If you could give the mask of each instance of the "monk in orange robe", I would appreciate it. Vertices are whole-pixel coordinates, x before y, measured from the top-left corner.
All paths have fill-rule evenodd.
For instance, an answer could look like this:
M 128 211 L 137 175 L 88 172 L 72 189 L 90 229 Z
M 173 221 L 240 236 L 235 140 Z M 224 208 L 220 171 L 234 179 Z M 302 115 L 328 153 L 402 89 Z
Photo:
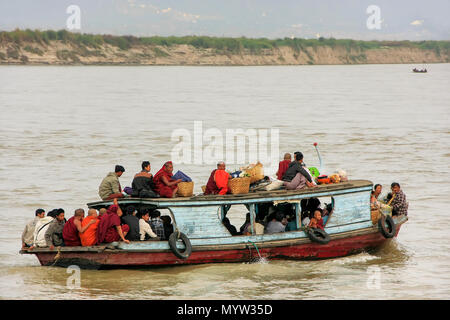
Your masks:
M 204 194 L 206 195 L 210 194 L 214 194 L 225 195 L 228 191 L 228 181 L 230 177 L 229 173 L 225 171 L 226 166 L 224 162 L 219 162 L 217 165 L 217 169 L 213 170 L 207 183 L 206 188 Z
M 98 218 L 97 210 L 93 209 L 89 209 L 87 218 L 86 216 L 81 223 L 82 228 L 83 228 L 88 225 L 88 227 L 84 232 L 80 232 L 79 235 L 81 241 L 81 245 L 84 246 L 92 246 L 96 244 L 97 240 L 96 236 L 98 224 L 100 220 Z M 95 221 L 92 224 L 91 221 Z

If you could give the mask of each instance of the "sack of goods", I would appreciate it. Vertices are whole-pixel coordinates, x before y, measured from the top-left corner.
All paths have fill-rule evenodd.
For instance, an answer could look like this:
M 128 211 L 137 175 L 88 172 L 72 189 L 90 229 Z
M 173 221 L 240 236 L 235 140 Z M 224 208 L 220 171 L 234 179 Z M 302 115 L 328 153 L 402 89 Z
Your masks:
M 245 194 L 249 192 L 249 189 L 251 178 L 247 176 L 243 176 L 245 177 L 241 177 L 229 179 L 228 183 L 228 187 L 230 190 L 232 194 Z
M 342 170 L 343 169 L 339 169 L 335 171 L 339 175 L 340 179 L 340 182 L 344 182 L 348 181 L 348 177 L 346 171 Z
M 263 165 L 259 162 L 255 163 L 257 164 L 252 164 L 246 167 L 241 168 L 241 171 L 245 171 L 250 177 L 250 184 L 251 184 L 257 181 L 264 179 L 264 174 Z

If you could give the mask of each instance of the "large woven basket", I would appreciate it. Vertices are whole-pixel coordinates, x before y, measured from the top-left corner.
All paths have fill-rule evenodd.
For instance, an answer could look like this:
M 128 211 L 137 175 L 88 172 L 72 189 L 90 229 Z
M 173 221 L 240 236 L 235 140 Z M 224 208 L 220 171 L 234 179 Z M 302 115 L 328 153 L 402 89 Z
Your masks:
M 182 197 L 189 197 L 193 195 L 194 183 L 193 181 L 189 182 L 182 182 L 178 183 L 178 189 L 177 194 Z
M 375 225 L 381 217 L 381 211 L 377 209 L 378 210 L 371 210 L 371 218 L 373 225 Z
M 232 194 L 245 194 L 249 192 L 249 188 L 251 179 L 250 177 L 243 177 L 239 178 L 235 178 L 229 179 L 228 183 L 228 187 L 230 190 Z
M 264 174 L 263 165 L 259 162 L 257 162 L 257 164 L 253 166 L 251 165 L 247 167 L 243 168 L 243 171 L 250 175 L 250 184 L 263 179 L 264 178 Z

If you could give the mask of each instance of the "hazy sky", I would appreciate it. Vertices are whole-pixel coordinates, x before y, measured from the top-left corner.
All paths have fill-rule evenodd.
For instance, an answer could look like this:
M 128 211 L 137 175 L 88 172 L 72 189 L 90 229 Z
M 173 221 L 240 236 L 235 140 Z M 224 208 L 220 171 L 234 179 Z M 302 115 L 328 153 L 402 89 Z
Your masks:
M 277 38 L 291 37 L 314 38 L 318 36 L 369 40 L 373 39 L 412 40 L 450 40 L 450 0 L 310 0 L 175 0 L 0 0 L 0 30 L 12 30 L 16 28 L 47 29 L 66 29 L 66 21 L 70 15 L 65 12 L 69 5 L 77 5 L 81 11 L 81 28 L 78 32 L 146 36 L 159 35 L 163 36 L 200 35 L 240 37 L 238 36 Z M 369 29 L 366 22 L 372 14 L 365 12 L 370 5 L 375 5 L 380 9 L 379 29 Z

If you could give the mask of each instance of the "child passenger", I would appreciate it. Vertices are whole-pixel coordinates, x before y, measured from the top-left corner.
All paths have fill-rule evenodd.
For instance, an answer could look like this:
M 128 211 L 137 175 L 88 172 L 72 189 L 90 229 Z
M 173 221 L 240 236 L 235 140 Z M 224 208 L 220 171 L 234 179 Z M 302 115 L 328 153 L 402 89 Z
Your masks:
M 309 224 L 309 227 L 312 228 L 320 229 L 324 230 L 324 226 L 322 216 L 322 210 L 321 208 L 317 208 L 314 212 L 314 216 L 311 220 Z

